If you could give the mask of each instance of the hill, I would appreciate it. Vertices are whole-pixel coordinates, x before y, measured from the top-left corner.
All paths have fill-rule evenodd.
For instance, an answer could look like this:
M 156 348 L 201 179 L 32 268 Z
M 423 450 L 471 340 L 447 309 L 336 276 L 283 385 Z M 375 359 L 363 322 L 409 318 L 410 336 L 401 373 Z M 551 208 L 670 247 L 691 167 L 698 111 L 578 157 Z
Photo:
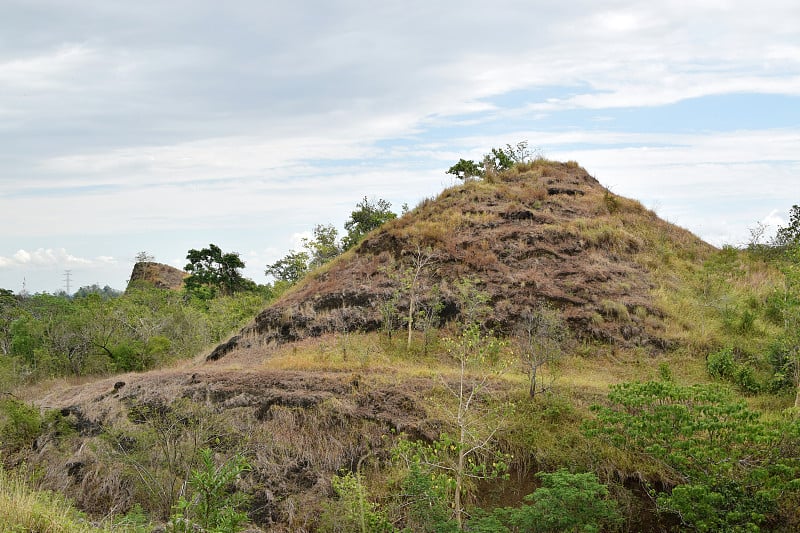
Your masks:
M 530 310 L 545 303 L 558 309 L 579 339 L 661 352 L 673 341 L 665 324 L 665 313 L 653 290 L 670 282 L 662 271 L 665 256 L 678 263 L 698 264 L 714 249 L 685 230 L 663 221 L 636 201 L 616 196 L 576 164 L 539 161 L 517 166 L 490 182 L 474 180 L 447 190 L 367 237 L 355 250 L 310 276 L 297 288 L 264 311 L 238 337 L 214 351 L 210 356 L 213 360 L 238 347 L 287 342 L 338 331 L 371 331 L 387 327 L 386 304 L 394 306 L 398 317 L 407 316 L 411 299 L 421 309 L 432 306 L 431 294 L 440 300 L 442 321 L 458 319 L 460 312 L 457 290 L 459 280 L 472 280 L 489 295 L 492 314 L 489 326 L 497 332 L 511 334 Z
M 150 261 L 137 262 L 133 267 L 129 282 L 128 287 L 146 284 L 162 289 L 179 290 L 183 285 L 184 278 L 187 277 L 187 273 L 171 266 Z
M 22 394 L 41 409 L 39 416 L 14 403 L 18 420 L 28 420 L 5 462 L 35 464 L 42 473 L 37 483 L 58 489 L 94 516 L 135 511 L 138 503 L 155 522 L 166 522 L 182 496 L 191 496 L 193 475 L 209 452 L 222 470 L 238 457 L 252 467 L 226 485 L 249 497 L 246 509 L 254 529 L 272 531 L 513 531 L 497 527 L 515 513 L 534 513 L 523 498 L 554 479 L 577 484 L 573 494 L 595 487 L 591 500 L 614 511 L 592 523 L 609 530 L 621 520 L 629 531 L 797 526 L 796 495 L 783 477 L 799 476 L 800 425 L 779 410 L 792 404 L 780 388 L 772 388 L 780 373 L 763 356 L 784 317 L 769 306 L 784 280 L 774 265 L 740 250 L 717 250 L 636 202 L 613 194 L 577 164 L 532 160 L 479 181 L 466 181 L 370 233 L 354 248 L 310 274 L 261 312 L 233 338 L 193 360 L 156 371 L 30 386 Z M 768 414 L 761 418 L 737 393 L 714 382 L 730 380 L 748 394 L 747 401 Z M 706 515 L 692 517 L 688 510 L 701 507 Z

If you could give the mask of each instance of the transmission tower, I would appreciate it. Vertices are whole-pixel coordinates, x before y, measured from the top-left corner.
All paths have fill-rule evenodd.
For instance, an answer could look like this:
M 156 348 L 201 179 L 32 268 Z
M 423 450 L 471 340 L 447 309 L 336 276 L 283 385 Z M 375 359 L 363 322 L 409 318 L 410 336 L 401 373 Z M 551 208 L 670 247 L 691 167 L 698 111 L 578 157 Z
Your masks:
M 67 296 L 70 296 L 71 292 L 70 293 L 71 272 L 71 270 L 65 270 L 64 273 L 64 279 L 66 287 L 66 292 Z

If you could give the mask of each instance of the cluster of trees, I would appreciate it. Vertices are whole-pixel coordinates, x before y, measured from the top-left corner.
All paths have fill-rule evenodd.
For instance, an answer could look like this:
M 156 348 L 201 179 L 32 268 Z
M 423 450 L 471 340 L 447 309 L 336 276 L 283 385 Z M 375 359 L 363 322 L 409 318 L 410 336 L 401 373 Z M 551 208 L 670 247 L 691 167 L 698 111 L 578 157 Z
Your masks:
M 492 148 L 489 154 L 485 154 L 482 160 L 478 162 L 471 160 L 460 159 L 457 163 L 448 169 L 446 173 L 453 175 L 462 180 L 467 181 L 474 178 L 492 178 L 496 173 L 511 169 L 516 164 L 522 164 L 530 162 L 534 157 L 533 152 L 529 149 L 527 141 L 520 141 L 515 145 L 507 144 L 505 148 Z
M 194 295 L 203 299 L 213 298 L 217 295 L 228 296 L 243 292 L 253 292 L 257 290 L 256 283 L 242 276 L 241 269 L 245 268 L 245 263 L 236 252 L 224 253 L 219 246 L 212 243 L 206 248 L 200 250 L 190 249 L 186 257 L 189 262 L 183 269 L 191 274 L 184 280 L 184 286 L 186 290 Z
M 598 417 L 586 426 L 587 435 L 600 439 L 639 458 L 671 480 L 671 489 L 651 487 L 650 493 L 655 499 L 659 510 L 677 516 L 685 527 L 700 531 L 756 531 L 765 526 L 775 525 L 779 515 L 794 515 L 797 498 L 800 493 L 800 426 L 794 417 L 763 419 L 723 387 L 710 385 L 680 386 L 668 380 L 642 383 L 636 382 L 612 386 L 608 405 L 593 407 Z
M 190 356 L 220 340 L 248 320 L 266 304 L 267 297 L 261 293 L 250 292 L 207 299 L 196 298 L 187 293 L 140 286 L 128 290 L 124 295 L 112 296 L 87 290 L 72 298 L 61 295 L 39 294 L 28 296 L 16 295 L 7 290 L 0 290 L 0 391 L 24 380 L 33 380 L 64 375 L 82 375 L 101 372 L 117 372 L 148 369 L 177 358 Z
M 287 255 L 266 267 L 265 274 L 273 278 L 279 287 L 287 287 L 293 285 L 310 271 L 328 262 L 359 243 L 371 231 L 396 218 L 397 214 L 391 211 L 391 204 L 382 198 L 372 202 L 366 196 L 357 205 L 344 225 L 346 233 L 341 239 L 337 228 L 331 224 L 318 224 L 312 229 L 312 238 L 304 238 L 302 242 L 303 250 L 291 250 Z
M 21 381 L 64 375 L 81 375 L 100 372 L 143 370 L 159 365 L 171 359 L 190 356 L 220 340 L 257 313 L 276 293 L 299 280 L 309 271 L 329 261 L 360 242 L 368 232 L 397 217 L 386 200 L 371 201 L 365 197 L 357 206 L 344 226 L 346 233 L 341 239 L 334 225 L 319 225 L 314 228 L 312 238 L 305 239 L 303 251 L 292 251 L 286 257 L 267 267 L 267 273 L 276 279 L 273 285 L 258 285 L 241 273 L 246 265 L 237 252 L 224 252 L 217 244 L 187 251 L 185 270 L 188 274 L 182 292 L 157 289 L 144 284 L 130 287 L 125 293 L 96 285 L 82 287 L 72 296 L 65 294 L 16 295 L 7 289 L 0 289 L 0 390 Z M 140 251 L 137 261 L 151 262 L 154 256 Z

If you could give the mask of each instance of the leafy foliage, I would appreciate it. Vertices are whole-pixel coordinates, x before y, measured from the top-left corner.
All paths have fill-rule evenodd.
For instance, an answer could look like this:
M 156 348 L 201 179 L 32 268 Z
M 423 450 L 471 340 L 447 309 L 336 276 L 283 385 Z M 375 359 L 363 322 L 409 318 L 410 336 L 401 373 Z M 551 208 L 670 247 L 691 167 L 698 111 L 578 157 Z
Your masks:
M 16 399 L 9 398 L 0 400 L 0 444 L 8 450 L 14 451 L 31 446 L 34 440 L 42 431 L 43 421 L 38 409 Z
M 778 229 L 774 240 L 776 245 L 781 246 L 787 246 L 800 245 L 800 205 L 793 205 L 790 211 L 790 219 L 788 225 Z
M 465 280 L 457 286 L 461 294 L 462 316 L 465 320 L 460 337 L 444 339 L 446 350 L 456 365 L 456 376 L 453 380 L 442 379 L 444 386 L 450 397 L 438 407 L 449 424 L 454 426 L 453 435 L 442 433 L 437 441 L 430 444 L 401 440 L 396 449 L 396 456 L 404 461 L 410 475 L 421 471 L 435 482 L 433 487 L 449 495 L 453 518 L 459 530 L 463 527 L 465 510 L 464 497 L 474 492 L 476 481 L 501 478 L 507 476 L 509 456 L 494 447 L 495 436 L 500 427 L 498 411 L 507 406 L 494 403 L 485 397 L 489 379 L 504 369 L 504 362 L 501 357 L 505 344 L 490 333 L 484 335 L 480 320 L 484 315 L 488 296 L 476 289 L 472 282 Z M 437 493 L 427 498 L 437 499 L 443 493 Z
M 348 472 L 342 475 L 335 475 L 332 480 L 333 489 L 338 499 L 326 505 L 320 520 L 320 530 L 329 533 L 349 533 L 353 532 L 368 533 L 389 533 L 395 531 L 384 512 L 380 511 L 376 503 L 369 501 L 363 477 L 357 473 Z
M 216 467 L 211 449 L 205 448 L 200 451 L 200 468 L 192 471 L 189 481 L 189 498 L 181 497 L 171 518 L 168 531 L 179 533 L 195 532 L 198 527 L 203 531 L 219 533 L 234 533 L 242 530 L 242 526 L 247 520 L 247 514 L 239 510 L 245 501 L 244 495 L 240 492 L 231 492 L 230 487 L 241 474 L 251 468 L 243 457 L 236 455 L 221 465 Z
M 454 165 L 449 168 L 446 173 L 453 175 L 462 180 L 467 181 L 472 178 L 482 176 L 482 170 L 480 165 L 471 160 L 466 160 L 462 158 Z
M 286 256 L 271 264 L 266 267 L 265 274 L 274 278 L 278 281 L 292 285 L 301 279 L 309 271 L 310 257 L 309 253 L 302 251 L 290 251 Z
M 356 209 L 351 213 L 350 218 L 344 225 L 347 235 L 343 238 L 342 248 L 346 250 L 354 246 L 360 242 L 366 234 L 382 225 L 390 220 L 396 219 L 397 215 L 391 211 L 391 205 L 387 200 L 379 199 L 373 203 L 365 196 L 361 202 L 356 205 Z
M 636 382 L 613 386 L 609 396 L 610 406 L 593 406 L 598 418 L 586 427 L 589 436 L 606 437 L 617 447 L 645 456 L 650 461 L 658 462 L 676 484 L 672 491 L 656 493 L 659 509 L 677 514 L 684 523 L 701 531 L 726 530 L 747 530 L 759 527 L 778 512 L 778 501 L 784 491 L 791 488 L 799 466 L 797 455 L 784 456 L 778 451 L 789 432 L 763 422 L 741 402 L 735 401 L 727 391 L 718 387 L 699 385 L 685 387 L 664 381 L 640 383 Z
M 7 388 L 18 382 L 71 374 L 84 375 L 101 372 L 146 370 L 178 358 L 193 355 L 211 342 L 218 342 L 260 310 L 267 300 L 265 295 L 257 292 L 247 292 L 211 299 L 188 298 L 179 292 L 148 287 L 133 287 L 121 296 L 109 298 L 96 294 L 72 298 L 42 294 L 25 297 L 0 294 L 0 355 L 4 356 L 0 365 L 0 387 Z
M 304 238 L 302 242 L 304 247 L 308 250 L 310 256 L 309 269 L 314 269 L 330 261 L 342 253 L 342 247 L 338 239 L 338 231 L 332 224 L 318 224 L 312 230 L 313 238 Z
M 240 258 L 238 253 L 223 253 L 219 246 L 212 243 L 208 247 L 200 250 L 190 249 L 186 257 L 189 262 L 184 269 L 191 274 L 184 281 L 187 290 L 197 295 L 202 295 L 206 297 L 213 297 L 218 292 L 222 295 L 228 296 L 238 292 L 255 289 L 255 284 L 242 276 L 240 269 L 244 268 L 245 264 Z
M 526 503 L 516 508 L 510 507 L 495 509 L 491 514 L 479 515 L 469 523 L 468 531 L 501 533 L 505 532 L 556 533 L 566 531 L 596 532 L 613 530 L 622 525 L 623 519 L 614 500 L 610 498 L 607 487 L 599 482 L 596 475 L 592 473 L 573 474 L 564 468 L 552 473 L 541 472 L 536 475 L 542 480 L 542 487 L 523 498 Z
M 531 161 L 533 157 L 527 141 L 521 141 L 513 145 L 507 144 L 505 148 L 491 148 L 490 153 L 484 155 L 480 163 L 462 158 L 454 165 L 445 172 L 465 181 L 479 176 L 490 181 L 496 173 L 506 171 L 518 164 L 523 164 Z

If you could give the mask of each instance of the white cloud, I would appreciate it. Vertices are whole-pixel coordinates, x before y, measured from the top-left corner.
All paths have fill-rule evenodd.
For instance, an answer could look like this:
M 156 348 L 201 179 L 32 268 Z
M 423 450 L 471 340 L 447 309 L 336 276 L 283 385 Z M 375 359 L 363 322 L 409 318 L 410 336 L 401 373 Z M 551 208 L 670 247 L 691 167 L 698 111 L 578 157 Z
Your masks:
M 89 258 L 91 265 L 104 265 L 135 251 L 85 250 L 83 242 L 95 235 L 97 246 L 148 246 L 155 240 L 163 257 L 173 257 L 183 249 L 229 238 L 246 250 L 297 248 L 314 223 L 341 223 L 363 194 L 413 204 L 453 181 L 443 171 L 460 157 L 479 158 L 489 147 L 526 138 L 552 158 L 575 159 L 622 193 L 662 205 L 665 213 L 704 235 L 737 235 L 744 220 L 758 220 L 795 194 L 799 130 L 766 126 L 758 131 L 732 109 L 736 130 L 676 135 L 655 123 L 642 132 L 614 130 L 617 122 L 575 119 L 571 110 L 593 109 L 595 120 L 697 97 L 727 94 L 800 95 L 800 3 L 765 0 L 755 9 L 734 8 L 718 0 L 598 3 L 588 0 L 549 5 L 503 0 L 491 4 L 416 0 L 377 3 L 368 10 L 337 0 L 315 10 L 292 1 L 219 3 L 204 0 L 166 3 L 77 1 L 69 3 L 47 1 L 6 5 L 0 27 L 8 43 L 0 52 L 0 249 L 25 251 L 0 257 L 3 269 L 38 264 L 85 264 L 48 244 L 54 241 Z M 738 213 L 726 223 L 712 221 L 722 209 Z
M 761 219 L 761 223 L 773 230 L 786 225 L 786 221 L 785 219 L 778 210 L 772 210 L 768 215 Z
M 97 258 L 93 260 L 75 256 L 69 253 L 63 248 L 40 248 L 30 251 L 21 249 L 16 252 L 10 257 L 4 257 L 0 256 L 0 267 L 6 268 L 17 267 L 35 268 L 66 267 L 78 266 L 85 267 L 94 267 L 101 266 L 105 264 L 116 264 L 114 258 L 105 256 Z
M 74 75 L 97 59 L 97 52 L 89 47 L 79 44 L 66 44 L 49 51 L 29 57 L 22 57 L 7 61 L 0 61 L 0 83 L 8 87 L 15 88 L 27 91 L 33 90 L 38 91 L 63 89 L 70 80 L 68 78 Z
M 31 254 L 24 250 L 19 250 L 13 255 L 13 259 L 20 264 L 25 264 L 30 262 L 32 258 Z

